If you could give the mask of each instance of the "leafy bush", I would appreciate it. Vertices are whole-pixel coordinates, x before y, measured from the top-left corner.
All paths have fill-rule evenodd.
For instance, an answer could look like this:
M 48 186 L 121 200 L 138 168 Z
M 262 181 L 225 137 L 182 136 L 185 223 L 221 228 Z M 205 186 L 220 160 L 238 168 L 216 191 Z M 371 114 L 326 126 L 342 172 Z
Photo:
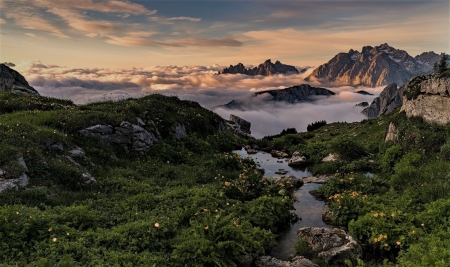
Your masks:
M 320 128 L 326 125 L 328 123 L 324 120 L 320 121 L 317 121 L 310 124 L 308 124 L 307 129 L 308 132 L 310 132 Z
M 334 152 L 339 154 L 342 159 L 347 160 L 353 160 L 358 159 L 366 155 L 366 153 L 363 147 L 351 140 L 345 139 L 341 139 L 339 140 L 338 140 L 332 144 L 332 148 Z
M 277 138 L 290 134 L 297 134 L 297 130 L 294 128 L 286 128 L 288 129 L 283 129 L 280 133 L 275 135 L 265 136 L 261 139 L 264 140 L 266 140 L 271 141 L 276 138 Z

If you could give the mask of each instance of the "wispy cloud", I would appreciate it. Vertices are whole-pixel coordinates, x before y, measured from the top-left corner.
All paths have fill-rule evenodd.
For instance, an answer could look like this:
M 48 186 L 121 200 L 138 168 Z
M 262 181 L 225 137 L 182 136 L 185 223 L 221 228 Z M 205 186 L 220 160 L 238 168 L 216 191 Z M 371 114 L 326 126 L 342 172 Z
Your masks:
M 179 20 L 186 21 L 197 22 L 201 21 L 201 18 L 196 18 L 181 16 L 182 17 L 177 17 L 167 18 L 168 21 L 172 21 Z
M 0 18 L 0 24 L 6 24 L 6 21 L 4 19 Z
M 39 36 L 35 34 L 31 33 L 25 33 L 25 35 L 26 35 L 33 38 L 38 39 L 45 39 L 41 36 Z

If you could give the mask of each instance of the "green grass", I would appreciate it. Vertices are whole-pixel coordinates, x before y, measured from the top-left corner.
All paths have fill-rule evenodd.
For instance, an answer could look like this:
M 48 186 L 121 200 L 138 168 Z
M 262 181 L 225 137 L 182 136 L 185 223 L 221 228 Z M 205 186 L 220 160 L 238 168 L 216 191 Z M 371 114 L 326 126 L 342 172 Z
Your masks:
M 254 163 L 230 153 L 234 142 L 246 142 L 234 136 L 219 134 L 220 117 L 191 101 L 182 101 L 175 97 L 153 95 L 138 99 L 129 99 L 76 106 L 69 101 L 36 96 L 21 96 L 0 92 L 0 102 L 4 104 L 0 118 L 0 167 L 12 178 L 23 172 L 16 159 L 23 156 L 29 170 L 30 184 L 26 189 L 0 193 L 0 266 L 113 266 L 227 266 L 232 262 L 239 263 L 243 255 L 252 253 L 263 254 L 272 246 L 275 233 L 279 233 L 291 219 L 293 186 L 264 179 Z M 77 135 L 80 129 L 97 124 L 117 125 L 124 120 L 137 123 L 136 117 L 143 117 L 145 112 L 148 119 L 152 119 L 161 133 L 163 141 L 154 146 L 148 153 L 140 157 L 119 147 L 106 147 L 95 140 Z M 179 141 L 170 139 L 170 127 L 176 123 L 184 124 L 189 136 Z M 75 159 L 76 164 L 66 158 L 68 151 L 78 145 L 86 151 L 86 159 Z M 79 180 L 83 172 L 90 172 L 96 179 L 98 184 L 85 187 L 80 186 Z M 51 148 L 55 145 L 62 145 L 63 150 Z M 284 188 L 288 194 L 278 194 Z

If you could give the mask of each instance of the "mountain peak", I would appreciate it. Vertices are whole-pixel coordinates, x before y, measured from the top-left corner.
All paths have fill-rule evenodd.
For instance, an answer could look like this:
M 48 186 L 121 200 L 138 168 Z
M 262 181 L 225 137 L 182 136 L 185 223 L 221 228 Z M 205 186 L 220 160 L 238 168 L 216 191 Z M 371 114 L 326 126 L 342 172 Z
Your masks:
M 261 64 L 257 67 L 251 68 L 246 69 L 242 63 L 240 63 L 234 66 L 230 65 L 230 67 L 223 69 L 222 73 L 219 72 L 219 74 L 244 74 L 252 76 L 259 75 L 263 75 L 265 76 L 277 74 L 294 74 L 292 73 L 299 74 L 298 70 L 294 66 L 282 64 L 281 62 L 277 60 L 274 65 L 271 61 L 271 59 L 268 59 Z
M 413 76 L 426 74 L 432 71 L 434 63 L 441 58 L 433 52 L 422 53 L 420 56 L 412 57 L 406 51 L 395 48 L 386 43 L 377 46 L 364 46 L 361 53 L 352 49 L 347 53 L 340 52 L 332 59 L 315 70 L 304 80 L 311 81 L 315 80 L 324 82 L 356 86 L 358 85 L 374 87 L 381 86 L 385 86 L 392 83 L 403 85 Z

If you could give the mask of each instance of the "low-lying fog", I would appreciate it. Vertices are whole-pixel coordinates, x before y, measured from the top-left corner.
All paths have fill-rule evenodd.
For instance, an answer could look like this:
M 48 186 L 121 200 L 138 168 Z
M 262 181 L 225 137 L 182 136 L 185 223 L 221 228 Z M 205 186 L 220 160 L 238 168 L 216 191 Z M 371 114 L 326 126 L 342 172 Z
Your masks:
M 250 97 L 254 92 L 272 89 L 280 89 L 305 83 L 304 78 L 308 76 L 314 68 L 310 68 L 306 73 L 294 75 L 253 76 L 241 75 L 215 75 L 224 67 L 219 65 L 209 66 L 156 66 L 148 68 L 98 69 L 69 68 L 53 65 L 47 65 L 35 60 L 35 62 L 23 62 L 14 68 L 22 73 L 32 86 L 39 91 L 41 95 L 70 99 L 79 104 L 89 102 L 142 96 L 154 93 L 178 96 L 182 99 L 193 100 L 198 102 L 206 108 L 210 108 L 227 103 L 235 98 L 246 102 L 246 110 L 230 110 L 222 108 L 213 109 L 222 117 L 228 119 L 231 113 L 251 122 L 252 135 L 258 138 L 267 135 L 275 134 L 286 128 L 294 127 L 299 131 L 306 131 L 307 125 L 315 121 L 322 120 L 329 122 L 345 121 L 350 122 L 359 121 L 365 118 L 361 113 L 363 107 L 355 107 L 356 104 L 365 101 L 370 103 L 384 88 L 372 88 L 336 87 L 314 83 L 308 83 L 313 86 L 326 88 L 336 93 L 336 96 L 315 98 L 315 101 L 291 105 L 283 103 L 266 103 L 262 100 L 267 96 Z M 359 90 L 364 90 L 375 95 L 370 96 L 353 93 Z

